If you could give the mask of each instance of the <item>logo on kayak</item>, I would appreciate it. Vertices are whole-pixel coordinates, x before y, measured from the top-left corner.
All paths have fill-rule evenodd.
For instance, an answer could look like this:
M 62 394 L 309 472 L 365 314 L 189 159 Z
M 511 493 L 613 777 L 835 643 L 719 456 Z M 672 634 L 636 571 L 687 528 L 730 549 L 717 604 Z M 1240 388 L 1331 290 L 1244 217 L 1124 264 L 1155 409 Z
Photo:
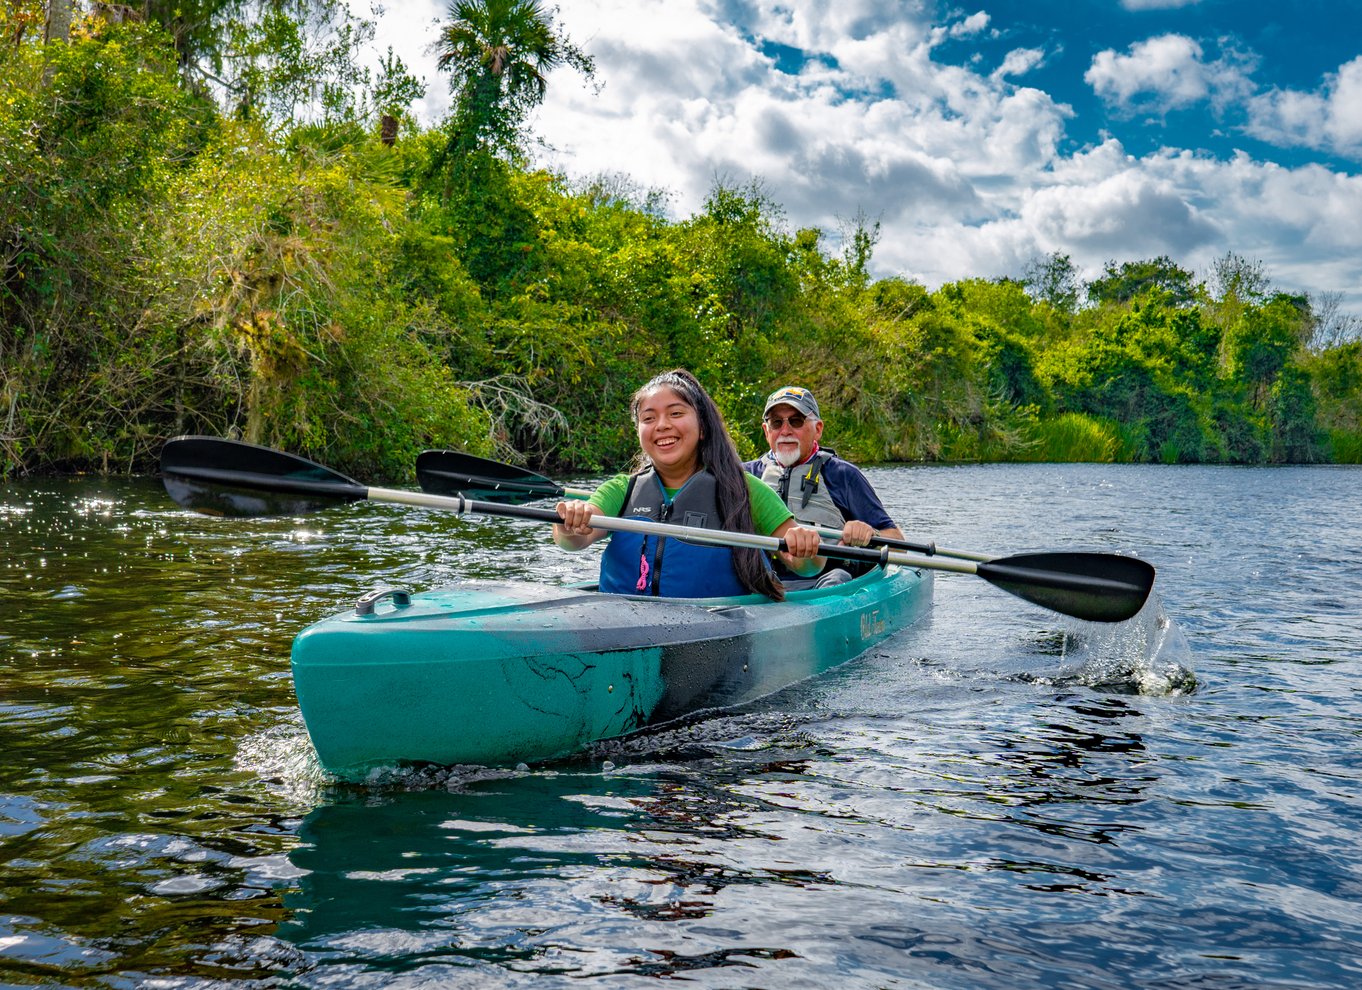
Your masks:
M 880 617 L 879 609 L 867 612 L 863 612 L 860 616 L 860 630 L 862 638 L 868 638 L 879 635 L 883 635 L 886 629 L 886 620 Z

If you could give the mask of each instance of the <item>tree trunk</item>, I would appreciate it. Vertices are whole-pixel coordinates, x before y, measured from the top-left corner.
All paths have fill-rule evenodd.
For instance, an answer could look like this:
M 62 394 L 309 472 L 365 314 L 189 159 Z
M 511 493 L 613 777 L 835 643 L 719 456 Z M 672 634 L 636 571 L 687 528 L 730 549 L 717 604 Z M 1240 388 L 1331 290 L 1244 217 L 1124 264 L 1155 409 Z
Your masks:
M 46 42 L 57 41 L 68 42 L 70 38 L 70 32 L 72 17 L 72 0 L 49 0 L 44 39 Z

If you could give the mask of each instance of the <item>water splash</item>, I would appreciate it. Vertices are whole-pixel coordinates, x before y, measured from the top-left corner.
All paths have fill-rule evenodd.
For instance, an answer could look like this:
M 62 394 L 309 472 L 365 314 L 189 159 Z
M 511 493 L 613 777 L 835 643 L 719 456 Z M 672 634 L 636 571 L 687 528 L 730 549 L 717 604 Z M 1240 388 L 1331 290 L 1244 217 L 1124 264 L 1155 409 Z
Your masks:
M 283 797 L 296 806 L 311 807 L 333 781 L 320 764 L 300 718 L 270 727 L 246 737 L 238 748 L 235 761 L 236 768 L 272 785 Z
M 336 777 L 320 764 L 300 717 L 297 721 L 280 724 L 248 737 L 238 748 L 236 768 L 276 787 L 288 799 L 303 807 L 312 807 L 332 791 L 409 792 L 444 789 L 454 793 L 481 781 L 514 777 L 528 771 L 523 764 L 514 770 L 467 765 L 399 764 L 375 766 L 358 779 Z
M 1057 645 L 1065 670 L 1054 676 L 1027 678 L 1037 682 L 1061 685 L 1079 685 L 1106 692 L 1161 697 L 1176 697 L 1190 694 L 1197 689 L 1197 679 L 1190 667 L 1191 648 L 1177 623 L 1164 612 L 1156 594 L 1140 613 L 1125 622 L 1108 624 L 1078 623 L 1060 634 Z
M 659 760 L 677 763 L 709 758 L 719 753 L 730 754 L 808 748 L 814 741 L 802 729 L 810 714 L 788 711 L 728 709 L 702 711 L 663 724 L 646 727 L 628 735 L 592 743 L 583 752 L 589 759 L 626 763 Z

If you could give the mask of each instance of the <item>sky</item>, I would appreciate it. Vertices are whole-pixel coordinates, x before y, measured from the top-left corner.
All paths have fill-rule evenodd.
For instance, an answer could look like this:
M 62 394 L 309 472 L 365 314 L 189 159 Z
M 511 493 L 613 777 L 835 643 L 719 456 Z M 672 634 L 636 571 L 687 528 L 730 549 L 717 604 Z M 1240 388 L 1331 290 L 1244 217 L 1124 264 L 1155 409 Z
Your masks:
M 877 277 L 901 276 L 933 288 L 961 278 L 1020 276 L 1031 262 L 1056 252 L 1069 255 L 1086 279 L 1101 275 L 1104 264 L 1166 256 L 1205 279 L 1229 251 L 1261 265 L 1277 290 L 1341 294 L 1345 310 L 1362 312 L 1362 9 L 1352 0 L 971 0 L 963 4 L 915 0 L 557 0 L 555 25 L 596 61 L 593 80 L 563 68 L 550 75 L 546 101 L 532 122 L 537 163 L 578 180 L 608 175 L 665 195 L 669 214 L 678 219 L 697 213 L 717 181 L 744 187 L 754 181 L 782 210 L 787 228 L 820 227 L 832 252 L 859 217 L 881 226 L 871 269 Z M 376 20 L 378 51 L 391 47 L 428 86 L 417 116 L 434 124 L 449 105 L 448 83 L 427 51 L 448 8 L 435 0 L 390 0 Z

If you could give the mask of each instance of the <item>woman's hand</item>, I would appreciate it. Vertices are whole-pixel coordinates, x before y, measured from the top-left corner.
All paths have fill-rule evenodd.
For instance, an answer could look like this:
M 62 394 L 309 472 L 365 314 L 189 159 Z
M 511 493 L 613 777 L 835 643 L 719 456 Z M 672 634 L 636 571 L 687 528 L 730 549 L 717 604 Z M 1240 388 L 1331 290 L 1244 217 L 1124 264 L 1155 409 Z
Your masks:
M 560 501 L 556 506 L 556 510 L 563 521 L 553 525 L 553 540 L 562 549 L 575 550 L 582 549 L 606 535 L 607 531 L 592 526 L 590 521 L 593 516 L 599 513 L 599 508 L 584 501 Z
M 783 536 L 791 556 L 797 558 L 810 558 L 816 555 L 821 538 L 819 533 L 814 530 L 800 526 L 796 524 L 787 529 Z
M 818 573 L 826 566 L 826 558 L 816 555 L 821 538 L 817 531 L 797 525 L 793 520 L 787 520 L 771 534 L 785 540 L 788 550 L 780 552 L 781 559 L 790 570 L 801 576 L 810 576 Z

